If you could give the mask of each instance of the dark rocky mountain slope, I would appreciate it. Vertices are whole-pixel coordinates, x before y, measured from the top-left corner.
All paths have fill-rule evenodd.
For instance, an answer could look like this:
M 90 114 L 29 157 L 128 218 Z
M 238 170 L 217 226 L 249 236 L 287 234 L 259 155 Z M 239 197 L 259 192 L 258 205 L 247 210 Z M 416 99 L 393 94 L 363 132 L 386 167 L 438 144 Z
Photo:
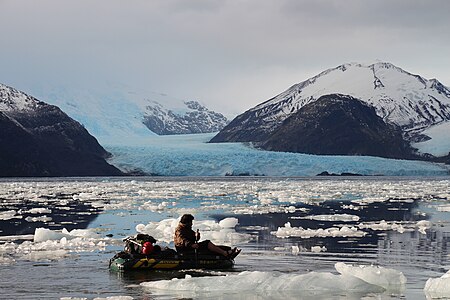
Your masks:
M 266 150 L 307 153 L 322 155 L 362 155 L 377 156 L 389 158 L 413 158 L 412 150 L 407 142 L 403 139 L 401 129 L 394 125 L 385 123 L 382 118 L 377 115 L 374 108 L 357 99 L 350 96 L 334 94 L 322 96 L 314 102 L 308 104 L 287 119 L 266 139 L 257 145 Z
M 0 176 L 103 176 L 124 175 L 121 171 L 104 161 L 110 155 L 83 126 L 69 117 L 56 106 L 49 105 L 12 88 L 0 84 Z

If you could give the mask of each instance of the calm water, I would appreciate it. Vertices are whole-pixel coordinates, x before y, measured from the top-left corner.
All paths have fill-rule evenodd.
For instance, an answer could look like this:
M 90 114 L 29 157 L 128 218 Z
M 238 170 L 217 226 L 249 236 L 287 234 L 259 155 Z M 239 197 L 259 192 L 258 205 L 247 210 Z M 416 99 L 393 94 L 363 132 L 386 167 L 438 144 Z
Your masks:
M 136 234 L 137 224 L 163 224 L 165 220 L 178 217 L 185 212 L 193 213 L 199 225 L 206 220 L 219 221 L 228 217 L 235 217 L 240 222 L 235 228 L 235 239 L 222 241 L 242 247 L 243 252 L 236 260 L 236 268 L 225 273 L 238 274 L 243 271 L 260 271 L 278 274 L 306 274 L 313 271 L 337 273 L 334 267 L 336 262 L 361 265 L 375 265 L 402 271 L 408 280 L 404 291 L 395 293 L 332 294 L 276 291 L 261 293 L 253 291 L 237 292 L 230 289 L 218 295 L 197 292 L 189 296 L 195 298 L 287 299 L 304 298 L 340 299 L 365 297 L 376 299 L 393 298 L 426 299 L 423 289 L 428 278 L 441 276 L 450 269 L 450 178 L 411 178 L 359 177 L 352 178 L 114 178 L 27 180 L 8 179 L 0 182 L 0 249 L 0 294 L 2 299 L 59 299 L 63 297 L 79 297 L 91 299 L 97 297 L 130 296 L 136 299 L 168 299 L 185 297 L 177 291 L 153 291 L 138 285 L 143 282 L 195 276 L 221 275 L 226 274 L 196 270 L 126 274 L 111 273 L 108 269 L 108 260 L 122 248 L 121 241 L 126 236 Z M 37 243 L 29 241 L 36 229 L 41 227 L 57 231 L 63 229 L 92 229 L 98 236 L 78 245 L 47 242 Z M 330 237 L 279 236 L 275 234 L 279 227 L 284 228 L 287 221 L 293 227 L 315 230 L 346 226 L 356 228 L 364 236 Z M 154 231 L 161 244 L 169 246 L 170 234 Z M 428 224 L 426 228 L 417 224 Z

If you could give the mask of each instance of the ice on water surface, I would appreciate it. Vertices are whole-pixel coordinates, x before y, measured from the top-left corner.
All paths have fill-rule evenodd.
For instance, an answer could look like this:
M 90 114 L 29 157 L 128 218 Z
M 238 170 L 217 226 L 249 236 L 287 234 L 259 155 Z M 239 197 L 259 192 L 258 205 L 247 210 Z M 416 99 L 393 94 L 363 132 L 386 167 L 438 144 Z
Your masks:
M 447 299 L 450 298 L 450 269 L 448 272 L 443 275 L 439 278 L 429 278 L 426 283 L 424 288 L 425 292 L 429 299 L 430 298 L 438 298 L 443 299 L 443 298 Z
M 323 293 L 338 293 L 342 292 L 351 293 L 357 292 L 362 293 L 378 293 L 386 291 L 395 292 L 401 291 L 404 287 L 406 280 L 402 273 L 392 269 L 380 267 L 366 266 L 351 266 L 344 263 L 336 263 L 336 270 L 341 274 L 336 274 L 325 272 L 312 272 L 304 274 L 282 274 L 271 272 L 250 271 L 245 271 L 238 274 L 229 274 L 225 276 L 195 277 L 187 276 L 183 279 L 177 279 L 147 282 L 140 284 L 151 291 L 158 290 L 156 293 L 171 292 L 191 292 L 198 295 L 205 294 L 212 292 L 246 292 L 250 291 L 255 292 L 277 292 L 295 291 L 301 293 L 311 291 Z
M 302 179 L 283 178 L 171 179 L 154 177 L 150 178 L 121 178 L 26 181 L 0 181 L 0 222 L 16 227 L 18 232 L 10 231 L 9 227 L 0 226 L 0 264 L 4 270 L 29 268 L 33 272 L 32 263 L 42 267 L 42 261 L 51 266 L 61 261 L 65 267 L 84 266 L 79 278 L 69 283 L 83 290 L 83 278 L 92 272 L 104 284 L 103 291 L 116 288 L 115 294 L 100 294 L 106 298 L 112 295 L 131 295 L 138 300 L 143 289 L 158 299 L 154 293 L 157 289 L 163 298 L 169 293 L 193 296 L 181 291 L 186 287 L 199 295 L 206 292 L 220 298 L 221 293 L 235 293 L 242 289 L 249 289 L 241 295 L 251 296 L 251 288 L 260 295 L 254 299 L 283 298 L 290 289 L 294 292 L 288 298 L 295 299 L 301 288 L 328 299 L 327 294 L 336 292 L 341 295 L 391 292 L 395 294 L 421 293 L 416 299 L 423 297 L 425 283 L 429 277 L 427 294 L 436 290 L 445 291 L 446 279 L 422 271 L 449 265 L 448 246 L 450 191 L 450 181 L 446 178 L 350 178 Z M 172 247 L 173 232 L 183 213 L 191 213 L 195 216 L 194 229 L 200 229 L 203 239 L 209 239 L 216 243 L 237 246 L 244 250 L 236 259 L 236 270 L 224 276 L 191 277 L 175 280 L 118 279 L 112 282 L 106 271 L 109 258 L 123 247 L 122 238 L 141 232 L 153 235 L 158 241 Z M 122 287 L 143 282 L 153 289 L 141 287 L 139 292 Z M 208 290 L 209 286 L 220 285 L 225 291 Z M 335 261 L 346 261 L 334 268 Z M 405 284 L 400 271 L 409 279 Z M 46 272 L 44 266 L 34 272 Z M 89 263 L 83 261 L 87 256 L 91 259 Z M 25 291 L 23 286 L 14 292 Z M 28 274 L 22 273 L 25 282 Z

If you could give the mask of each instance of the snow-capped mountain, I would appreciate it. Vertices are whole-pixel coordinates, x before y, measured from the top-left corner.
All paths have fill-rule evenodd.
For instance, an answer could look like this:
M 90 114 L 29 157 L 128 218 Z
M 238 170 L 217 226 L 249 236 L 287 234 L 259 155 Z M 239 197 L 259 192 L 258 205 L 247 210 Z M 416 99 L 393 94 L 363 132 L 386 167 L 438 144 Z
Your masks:
M 227 124 L 227 119 L 221 114 L 210 110 L 196 101 L 185 101 L 160 93 L 135 89 L 125 86 L 111 85 L 92 87 L 61 87 L 55 88 L 35 87 L 31 88 L 33 94 L 59 107 L 72 117 L 81 123 L 98 139 L 105 144 L 112 144 L 135 143 L 155 135 L 217 132 Z
M 412 74 L 390 63 L 380 62 L 368 65 L 355 63 L 345 64 L 325 71 L 307 80 L 293 86 L 284 92 L 269 100 L 258 105 L 235 118 L 214 138 L 211 142 L 237 141 L 263 141 L 289 117 L 298 111 L 307 104 L 316 101 L 319 97 L 329 94 L 339 94 L 348 95 L 361 100 L 374 107 L 377 113 L 386 122 L 395 124 L 401 127 L 406 138 L 413 140 L 419 137 L 418 133 L 433 126 L 450 120 L 450 90 L 435 79 L 428 80 L 418 75 Z
M 203 133 L 216 132 L 221 130 L 227 123 L 227 119 L 222 114 L 211 111 L 196 101 L 185 101 L 185 111 L 180 112 L 180 111 L 170 109 L 166 109 L 163 105 L 155 101 L 151 101 L 148 106 L 146 106 L 143 118 L 143 123 L 153 132 L 159 135 L 184 134 Z
M 123 175 L 118 169 L 108 164 L 104 159 L 111 156 L 83 126 L 69 117 L 56 106 L 47 104 L 13 88 L 0 84 L 0 176 L 68 176 Z

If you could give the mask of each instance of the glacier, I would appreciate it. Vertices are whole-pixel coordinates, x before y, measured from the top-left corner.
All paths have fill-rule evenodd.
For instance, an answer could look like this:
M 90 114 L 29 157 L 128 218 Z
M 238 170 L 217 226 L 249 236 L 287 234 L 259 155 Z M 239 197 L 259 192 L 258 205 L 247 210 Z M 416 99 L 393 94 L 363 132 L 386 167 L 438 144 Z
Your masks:
M 162 93 L 151 91 L 145 88 L 138 88 L 116 83 L 103 83 L 95 86 L 91 85 L 80 86 L 76 84 L 46 85 L 31 85 L 26 88 L 28 93 L 47 103 L 58 106 L 71 117 L 79 122 L 101 143 L 119 143 L 124 144 L 131 143 L 135 140 L 144 139 L 159 134 L 173 134 L 169 132 L 187 133 L 194 132 L 207 132 L 219 130 L 226 124 L 227 120 L 225 116 L 211 111 L 200 101 L 184 100 Z M 161 130 L 166 129 L 166 133 L 151 131 L 152 123 L 155 128 L 159 126 Z
M 352 173 L 364 175 L 403 176 L 444 176 L 449 174 L 449 166 L 421 161 L 396 160 L 364 156 L 323 156 L 294 153 L 264 151 L 253 148 L 251 144 L 239 143 L 207 143 L 216 133 L 179 135 L 165 136 L 156 136 L 130 141 L 127 146 L 112 144 L 103 146 L 114 155 L 109 162 L 125 171 L 129 171 L 138 169 L 149 174 L 164 176 L 223 176 L 227 175 L 276 176 L 314 176 L 324 171 L 337 174 L 346 173 Z
M 425 135 L 432 139 L 420 142 L 414 143 L 411 145 L 416 148 L 423 153 L 429 153 L 436 156 L 444 156 L 450 154 L 450 120 L 430 127 L 421 133 Z

